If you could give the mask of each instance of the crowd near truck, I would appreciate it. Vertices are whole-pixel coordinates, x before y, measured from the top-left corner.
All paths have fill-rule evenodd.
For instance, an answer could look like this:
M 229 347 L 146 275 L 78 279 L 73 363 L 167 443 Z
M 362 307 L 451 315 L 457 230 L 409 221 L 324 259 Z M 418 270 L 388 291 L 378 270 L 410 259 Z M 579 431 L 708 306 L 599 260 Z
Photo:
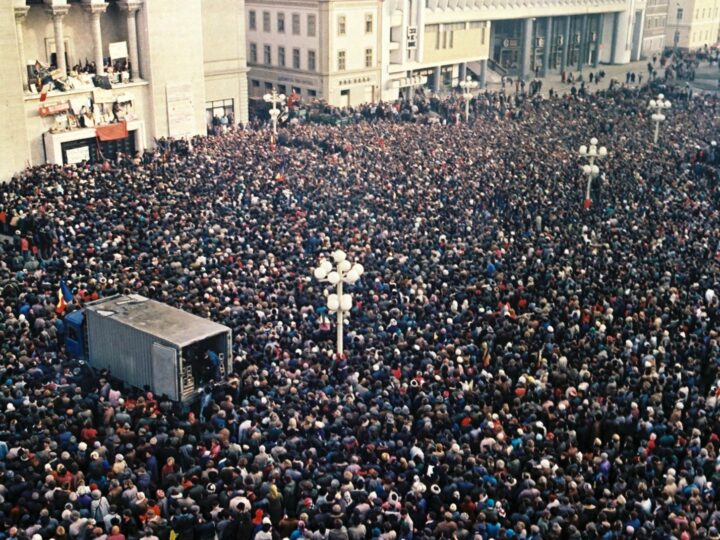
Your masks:
M 141 389 L 149 388 L 158 396 L 165 395 L 175 401 L 189 402 L 198 397 L 203 387 L 224 377 L 231 367 L 232 333 L 228 327 L 139 295 L 113 295 L 87 304 L 82 309 L 66 315 L 66 349 L 72 356 L 84 359 L 94 370 L 107 369 L 114 378 Z

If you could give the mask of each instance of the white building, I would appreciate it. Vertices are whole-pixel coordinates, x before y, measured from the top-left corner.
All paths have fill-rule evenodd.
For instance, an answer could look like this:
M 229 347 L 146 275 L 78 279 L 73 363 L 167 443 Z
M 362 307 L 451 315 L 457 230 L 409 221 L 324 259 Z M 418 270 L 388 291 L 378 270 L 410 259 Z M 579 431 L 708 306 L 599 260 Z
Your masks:
M 280 2 L 264 0 L 246 0 L 248 59 L 251 98 L 259 98 L 273 87 L 287 96 L 293 93 L 307 99 L 323 99 L 336 105 L 351 105 L 379 100 L 380 96 L 380 59 L 379 0 L 288 0 Z
M 622 64 L 641 58 L 645 0 L 544 0 L 528 3 L 517 0 L 386 0 L 383 4 L 383 99 L 392 99 L 418 82 L 418 75 L 434 90 L 455 86 L 470 70 L 484 83 L 488 60 L 491 68 L 503 74 L 528 78 L 536 73 L 544 75 L 549 71 L 579 71 L 585 66 L 596 66 L 601 63 Z
M 4 111 L 0 121 L 0 179 L 6 179 L 24 166 L 112 158 L 118 152 L 133 153 L 153 145 L 155 138 L 170 136 L 180 137 L 206 133 L 206 127 L 214 115 L 234 117 L 235 122 L 247 121 L 247 70 L 245 58 L 245 13 L 241 0 L 5 0 L 0 3 L 0 57 L 6 67 L 0 90 Z M 45 97 L 36 76 L 36 61 L 43 74 L 51 74 L 58 83 Z M 116 74 L 101 68 L 96 80 L 92 74 L 79 74 L 88 64 L 118 67 Z

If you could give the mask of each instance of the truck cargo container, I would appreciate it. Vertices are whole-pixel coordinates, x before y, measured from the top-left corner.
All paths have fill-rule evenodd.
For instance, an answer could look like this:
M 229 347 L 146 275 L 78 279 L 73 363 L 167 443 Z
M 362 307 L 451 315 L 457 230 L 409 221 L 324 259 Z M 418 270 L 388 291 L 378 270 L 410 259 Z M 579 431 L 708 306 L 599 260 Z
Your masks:
M 93 369 L 108 369 L 113 377 L 139 389 L 150 388 L 157 396 L 164 395 L 175 401 L 192 401 L 210 381 L 224 378 L 230 368 L 232 340 L 231 330 L 225 326 L 135 294 L 111 296 L 86 304 L 83 310 L 70 313 L 65 319 L 67 331 L 66 348 L 72 355 L 86 359 Z

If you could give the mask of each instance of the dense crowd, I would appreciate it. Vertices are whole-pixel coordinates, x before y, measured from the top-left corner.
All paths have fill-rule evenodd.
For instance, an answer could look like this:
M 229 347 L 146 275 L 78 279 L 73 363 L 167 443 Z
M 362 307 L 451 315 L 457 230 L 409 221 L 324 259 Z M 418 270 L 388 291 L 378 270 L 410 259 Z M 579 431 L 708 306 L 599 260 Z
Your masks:
M 720 439 L 718 435 L 718 327 L 720 222 L 716 147 L 709 143 L 718 129 L 717 99 L 700 95 L 674 106 L 654 147 L 645 90 L 620 90 L 531 100 L 486 93 L 473 102 L 472 124 L 399 122 L 374 114 L 343 127 L 303 124 L 284 130 L 275 148 L 265 130 L 230 130 L 223 135 L 165 144 L 140 159 L 114 167 L 46 166 L 29 169 L 0 189 L 0 224 L 13 240 L 2 245 L 0 319 L 0 539 L 62 540 L 311 539 L 720 539 Z M 90 300 L 122 292 L 134 292 L 231 326 L 234 338 L 233 370 L 190 409 L 90 370 L 64 352 L 62 316 L 56 312 L 58 284 L 64 277 L 74 294 L 69 311 Z M 337 359 L 321 284 L 311 278 L 312 267 L 338 247 L 365 268 L 345 330 L 346 355 Z M 583 209 L 584 185 L 577 148 L 595 135 L 610 150 L 593 190 L 593 207 Z

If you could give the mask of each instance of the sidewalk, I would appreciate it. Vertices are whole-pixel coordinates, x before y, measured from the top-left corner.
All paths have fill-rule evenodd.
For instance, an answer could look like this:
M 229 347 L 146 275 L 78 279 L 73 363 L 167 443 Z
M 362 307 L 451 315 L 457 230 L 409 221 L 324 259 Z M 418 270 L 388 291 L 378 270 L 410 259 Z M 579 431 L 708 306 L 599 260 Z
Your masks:
M 586 65 L 581 72 L 573 70 L 569 71 L 576 78 L 581 73 L 586 86 L 589 90 L 594 91 L 608 88 L 611 80 L 615 79 L 621 84 L 625 84 L 625 77 L 627 73 L 632 72 L 642 76 L 642 83 L 646 84 L 649 78 L 647 67 L 648 59 L 623 65 L 605 65 L 601 64 L 596 68 Z M 560 73 L 554 72 L 540 78 L 543 82 L 542 93 L 546 94 L 551 88 L 560 94 L 569 93 L 574 84 L 562 83 Z M 605 78 L 598 84 L 589 82 L 589 74 L 605 71 Z M 487 91 L 498 91 L 503 87 L 499 82 L 495 83 L 487 82 Z M 510 77 L 513 81 L 512 85 L 506 84 L 505 91 L 514 94 L 516 77 Z M 657 77 L 660 78 L 664 77 L 664 70 L 657 61 L 656 65 Z M 639 83 L 637 77 L 635 84 L 627 85 L 631 87 L 638 87 Z M 578 88 L 580 83 L 576 81 L 574 85 Z M 526 91 L 530 84 L 526 81 Z

